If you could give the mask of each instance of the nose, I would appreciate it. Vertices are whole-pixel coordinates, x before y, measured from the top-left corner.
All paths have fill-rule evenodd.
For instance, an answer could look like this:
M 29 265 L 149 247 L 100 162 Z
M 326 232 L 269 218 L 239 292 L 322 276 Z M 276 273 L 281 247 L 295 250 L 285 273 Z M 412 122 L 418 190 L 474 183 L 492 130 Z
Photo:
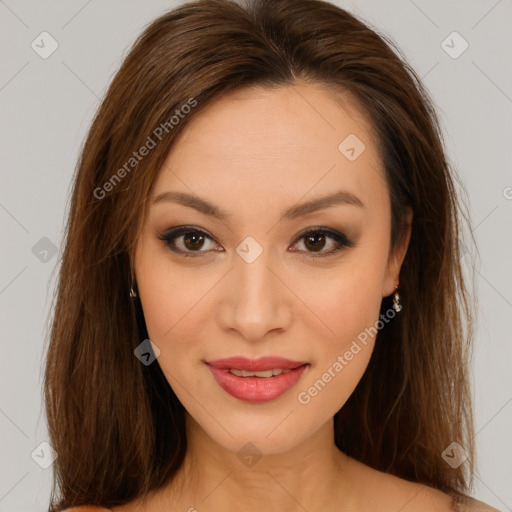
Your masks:
M 224 300 L 220 317 L 221 327 L 225 330 L 236 331 L 241 338 L 254 342 L 267 339 L 271 334 L 286 330 L 289 326 L 292 318 L 292 303 L 293 293 L 288 289 L 283 271 L 278 265 L 272 263 L 269 252 L 264 250 L 262 254 L 254 261 L 249 263 L 237 255 L 234 259 L 233 268 L 225 280 L 223 296 Z

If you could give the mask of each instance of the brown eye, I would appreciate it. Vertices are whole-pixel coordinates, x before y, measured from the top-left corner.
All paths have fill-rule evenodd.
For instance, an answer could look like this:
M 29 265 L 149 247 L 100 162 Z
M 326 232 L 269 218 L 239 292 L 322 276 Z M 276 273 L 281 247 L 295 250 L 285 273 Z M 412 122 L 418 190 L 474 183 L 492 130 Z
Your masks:
M 183 243 L 187 249 L 194 251 L 195 250 L 201 249 L 204 243 L 204 239 L 203 235 L 202 235 L 197 232 L 187 232 L 183 237 Z
M 319 229 L 310 230 L 298 237 L 297 241 L 304 240 L 303 244 L 306 249 L 298 252 L 304 252 L 306 257 L 313 257 L 311 258 L 328 256 L 340 250 L 344 247 L 353 247 L 354 244 L 342 233 L 336 231 L 328 230 L 324 228 L 317 228 Z M 322 250 L 326 247 L 330 245 L 330 249 L 326 250 Z
M 164 241 L 170 250 L 187 257 L 190 256 L 201 256 L 209 250 L 202 250 L 208 240 L 213 241 L 213 238 L 208 235 L 204 232 L 195 228 L 186 227 L 182 227 L 170 231 L 158 238 L 163 241 Z
M 305 246 L 310 250 L 314 252 L 321 251 L 326 243 L 326 236 L 322 233 L 316 233 L 318 234 L 308 235 L 305 239 Z

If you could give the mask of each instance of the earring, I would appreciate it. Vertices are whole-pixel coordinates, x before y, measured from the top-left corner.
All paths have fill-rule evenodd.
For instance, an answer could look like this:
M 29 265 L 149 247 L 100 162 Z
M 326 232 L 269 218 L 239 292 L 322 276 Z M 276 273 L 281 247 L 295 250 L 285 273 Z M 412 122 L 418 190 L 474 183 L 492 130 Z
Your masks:
M 137 297 L 137 295 L 134 290 L 133 287 L 133 274 L 131 278 L 130 290 L 130 294 L 129 294 L 131 299 L 133 299 Z
M 393 307 L 396 312 L 400 312 L 402 310 L 402 306 L 399 302 L 399 300 L 398 285 L 396 285 L 394 294 L 393 299 Z

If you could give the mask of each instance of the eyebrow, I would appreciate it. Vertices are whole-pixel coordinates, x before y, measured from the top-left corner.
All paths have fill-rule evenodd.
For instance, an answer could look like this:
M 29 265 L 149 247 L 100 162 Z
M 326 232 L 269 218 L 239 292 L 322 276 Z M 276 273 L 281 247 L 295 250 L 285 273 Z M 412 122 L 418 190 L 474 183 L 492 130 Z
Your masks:
M 361 208 L 365 208 L 363 202 L 355 195 L 345 190 L 339 190 L 336 192 L 326 196 L 314 199 L 305 203 L 293 206 L 283 213 L 280 220 L 291 220 L 321 210 L 334 206 L 341 205 L 353 205 Z M 230 213 L 197 196 L 183 192 L 167 191 L 156 196 L 153 201 L 152 205 L 165 202 L 174 202 L 194 209 L 206 215 L 211 216 L 223 221 L 233 217 Z

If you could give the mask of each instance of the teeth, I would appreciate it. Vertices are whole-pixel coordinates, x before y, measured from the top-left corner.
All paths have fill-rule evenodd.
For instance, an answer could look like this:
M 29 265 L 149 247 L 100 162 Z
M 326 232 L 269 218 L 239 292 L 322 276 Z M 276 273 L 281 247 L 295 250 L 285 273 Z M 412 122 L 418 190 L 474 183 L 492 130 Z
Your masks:
M 290 369 L 276 369 L 261 371 L 254 372 L 236 369 L 229 369 L 228 371 L 233 374 L 240 377 L 252 377 L 254 376 L 262 378 L 268 378 L 274 376 L 280 375 L 284 373 L 287 373 L 291 371 Z

